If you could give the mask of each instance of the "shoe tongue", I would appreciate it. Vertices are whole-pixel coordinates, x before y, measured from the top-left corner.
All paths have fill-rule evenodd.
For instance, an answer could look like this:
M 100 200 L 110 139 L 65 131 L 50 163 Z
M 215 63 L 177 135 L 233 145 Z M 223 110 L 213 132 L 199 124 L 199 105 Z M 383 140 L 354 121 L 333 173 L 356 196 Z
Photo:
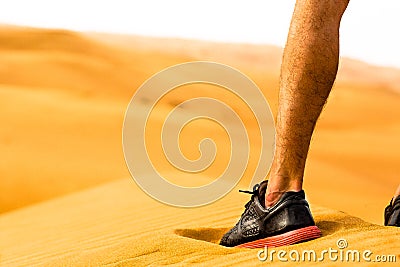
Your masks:
M 258 198 L 261 205 L 265 208 L 265 196 L 268 183 L 268 180 L 264 180 L 266 181 L 263 181 L 260 185 L 258 189 Z

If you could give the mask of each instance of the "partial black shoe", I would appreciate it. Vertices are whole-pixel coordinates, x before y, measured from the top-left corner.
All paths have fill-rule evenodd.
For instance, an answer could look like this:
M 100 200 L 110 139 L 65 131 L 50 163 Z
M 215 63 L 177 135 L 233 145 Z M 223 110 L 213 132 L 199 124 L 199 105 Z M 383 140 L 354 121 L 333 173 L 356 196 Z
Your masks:
M 258 248 L 269 247 L 275 247 L 293 244 L 317 238 L 321 236 L 321 232 L 316 225 L 311 214 L 308 203 L 305 199 L 305 194 L 303 190 L 299 192 L 287 192 L 283 194 L 281 198 L 273 207 L 265 208 L 264 203 L 265 192 L 267 185 L 267 180 L 258 185 L 254 185 L 253 191 L 240 191 L 252 194 L 251 200 L 245 206 L 245 210 L 236 225 L 221 238 L 220 245 L 231 247 Z
M 395 226 L 399 227 L 400 225 L 400 196 L 399 196 L 394 199 L 392 199 L 388 206 L 385 209 L 384 217 L 385 221 L 385 226 Z

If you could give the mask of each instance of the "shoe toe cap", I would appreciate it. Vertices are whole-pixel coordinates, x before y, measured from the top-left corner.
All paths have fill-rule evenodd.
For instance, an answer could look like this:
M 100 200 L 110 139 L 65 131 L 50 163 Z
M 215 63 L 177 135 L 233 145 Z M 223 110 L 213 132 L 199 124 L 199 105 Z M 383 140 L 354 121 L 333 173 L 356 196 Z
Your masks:
M 220 245 L 228 247 L 232 247 L 237 245 L 237 225 L 234 226 L 236 227 L 234 227 L 226 233 L 224 235 L 221 239 L 220 241 Z

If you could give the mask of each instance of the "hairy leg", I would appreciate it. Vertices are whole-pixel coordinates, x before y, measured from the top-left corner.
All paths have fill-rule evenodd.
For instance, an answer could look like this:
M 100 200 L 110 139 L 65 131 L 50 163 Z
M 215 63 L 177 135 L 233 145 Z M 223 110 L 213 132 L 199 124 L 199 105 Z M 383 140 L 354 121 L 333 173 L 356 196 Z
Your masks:
M 341 18 L 350 0 L 297 0 L 291 23 L 283 58 L 281 69 L 279 101 L 279 107 L 277 119 L 277 129 L 275 157 L 271 169 L 268 186 L 265 198 L 266 206 L 271 206 L 278 201 L 282 194 L 287 191 L 300 191 L 302 187 L 303 177 L 306 159 L 312 134 L 317 120 L 328 97 L 337 73 L 339 53 L 339 27 Z

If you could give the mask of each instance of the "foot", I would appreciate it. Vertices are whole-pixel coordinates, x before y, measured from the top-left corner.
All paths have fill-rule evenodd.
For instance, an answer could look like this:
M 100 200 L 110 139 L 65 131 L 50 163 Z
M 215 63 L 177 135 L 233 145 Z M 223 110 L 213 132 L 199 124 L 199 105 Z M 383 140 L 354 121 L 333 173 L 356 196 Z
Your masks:
M 270 208 L 265 208 L 263 204 L 264 202 L 261 196 L 265 196 L 267 180 L 258 185 L 254 186 L 253 191 L 241 191 L 252 194 L 251 200 L 245 205 L 245 210 L 237 224 L 221 238 L 220 245 L 231 247 L 258 248 L 269 247 L 274 247 L 293 244 L 317 238 L 321 236 L 321 232 L 315 224 L 305 197 L 304 191 L 296 192 L 288 192 L 284 193 L 278 202 Z
M 385 216 L 385 226 L 395 226 L 399 227 L 400 225 L 400 196 L 396 197 L 397 198 L 392 199 L 390 203 L 385 209 L 384 218 Z

